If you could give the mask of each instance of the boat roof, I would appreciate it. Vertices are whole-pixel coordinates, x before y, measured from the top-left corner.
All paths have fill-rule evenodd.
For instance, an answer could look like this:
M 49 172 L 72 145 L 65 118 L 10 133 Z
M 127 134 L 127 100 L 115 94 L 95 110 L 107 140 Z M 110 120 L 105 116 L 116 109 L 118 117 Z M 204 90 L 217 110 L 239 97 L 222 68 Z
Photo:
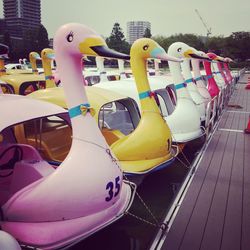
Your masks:
M 108 90 L 112 90 L 118 94 L 124 93 L 123 94 L 137 101 L 137 103 L 140 107 L 140 102 L 136 85 L 135 80 L 134 78 L 129 78 L 125 79 L 116 81 L 111 81 L 101 82 L 95 85 L 94 86 Z M 152 76 L 154 77 L 149 77 L 149 81 L 151 90 L 154 91 L 159 89 L 163 89 L 167 86 L 172 84 L 171 80 L 164 76 Z
M 26 74 L 13 74 L 11 75 L 4 75 L 0 77 L 1 80 L 8 83 L 12 84 L 16 84 L 19 85 L 23 83 L 23 82 L 36 81 L 45 81 L 45 79 L 44 75 Z
M 95 86 L 87 86 L 85 87 L 87 94 L 87 96 L 90 102 L 90 105 L 94 108 L 98 110 L 104 105 L 111 102 L 127 98 L 128 97 L 114 92 L 110 90 L 103 89 Z M 67 108 L 67 103 L 66 105 L 64 91 L 62 87 L 56 87 L 54 88 L 50 88 L 42 90 L 35 91 L 28 95 L 30 97 L 54 103 L 64 108 Z
M 12 69 L 12 68 L 17 66 L 22 67 L 22 64 L 18 63 L 10 63 L 4 66 L 6 69 Z
M 62 113 L 66 113 L 64 109 L 56 105 L 38 100 L 35 100 L 26 96 L 15 95 L 11 94 L 0 94 L 0 118 L 1 116 L 0 123 L 0 131 L 9 126 L 25 121 L 40 117 L 43 117 Z

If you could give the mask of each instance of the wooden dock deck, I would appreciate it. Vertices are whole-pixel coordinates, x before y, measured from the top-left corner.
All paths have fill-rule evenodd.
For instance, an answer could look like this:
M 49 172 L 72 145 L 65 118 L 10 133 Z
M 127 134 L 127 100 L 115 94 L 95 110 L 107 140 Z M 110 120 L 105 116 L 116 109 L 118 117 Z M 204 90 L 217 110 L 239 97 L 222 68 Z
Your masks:
M 229 104 L 236 104 L 243 107 L 227 107 L 223 113 L 216 129 L 198 165 L 197 169 L 170 228 L 166 235 L 162 239 L 160 245 L 159 243 L 156 249 L 169 250 L 250 250 L 250 135 L 242 133 L 247 126 L 250 113 L 250 90 L 245 90 L 245 84 L 237 84 L 236 90 L 230 99 Z

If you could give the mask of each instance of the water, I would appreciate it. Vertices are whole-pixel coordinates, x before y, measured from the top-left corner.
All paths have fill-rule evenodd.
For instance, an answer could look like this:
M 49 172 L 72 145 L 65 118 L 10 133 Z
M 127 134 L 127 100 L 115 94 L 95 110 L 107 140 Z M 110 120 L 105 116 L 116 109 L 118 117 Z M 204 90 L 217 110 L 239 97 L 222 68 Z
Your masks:
M 130 215 L 126 215 L 116 222 L 105 228 L 88 238 L 69 249 L 76 250 L 144 250 L 149 249 L 154 238 L 159 229 L 155 226 L 144 222 Z M 137 189 L 137 191 L 159 222 L 160 224 L 165 217 L 179 189 L 189 170 L 190 169 L 186 167 L 177 160 L 173 164 L 167 168 L 151 174 L 146 177 Z M 154 220 L 147 210 L 143 205 L 137 195 L 129 211 L 131 213 L 150 222 L 155 224 Z M 194 159 L 196 154 L 202 146 L 204 142 L 204 138 L 203 138 L 185 147 L 184 153 L 191 164 Z M 180 155 L 179 157 L 182 161 L 187 163 L 184 156 Z

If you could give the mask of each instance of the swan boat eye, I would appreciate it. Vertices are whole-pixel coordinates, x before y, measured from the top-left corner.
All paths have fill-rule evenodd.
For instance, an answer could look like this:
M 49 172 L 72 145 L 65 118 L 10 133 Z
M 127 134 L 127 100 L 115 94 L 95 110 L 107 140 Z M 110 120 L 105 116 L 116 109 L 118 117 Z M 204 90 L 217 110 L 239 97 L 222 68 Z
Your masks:
M 72 42 L 74 37 L 72 30 L 67 36 L 66 38 L 68 42 Z
M 148 50 L 149 46 L 150 45 L 145 45 L 144 47 L 143 45 L 143 50 L 146 50 L 144 51 Z
M 177 51 L 180 52 L 181 52 L 182 48 L 178 48 Z

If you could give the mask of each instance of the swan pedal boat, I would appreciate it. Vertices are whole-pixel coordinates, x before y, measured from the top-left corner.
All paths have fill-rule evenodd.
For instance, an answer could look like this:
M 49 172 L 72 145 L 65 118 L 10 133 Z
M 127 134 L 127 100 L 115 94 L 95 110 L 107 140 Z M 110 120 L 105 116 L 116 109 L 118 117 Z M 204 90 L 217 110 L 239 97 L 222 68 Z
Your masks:
M 80 64 L 82 55 L 89 53 L 96 55 L 94 48 L 100 49 L 100 42 L 103 43 L 103 39 L 95 32 L 86 26 L 74 23 L 62 26 L 57 32 L 54 40 L 59 71 L 62 78 L 67 100 L 72 130 L 72 142 L 69 153 L 59 167 L 55 169 L 52 165 L 45 161 L 34 147 L 23 143 L 17 143 L 14 126 L 27 121 L 33 122 L 36 118 L 40 119 L 38 127 L 34 125 L 28 126 L 28 132 L 43 129 L 47 132 L 51 130 L 56 134 L 63 119 L 60 115 L 68 113 L 59 106 L 22 96 L 1 94 L 0 99 L 1 107 L 0 114 L 6 119 L 1 119 L 0 124 L 1 137 L 0 146 L 1 192 L 5 191 L 5 199 L 1 201 L 1 215 L 0 226 L 2 230 L 9 234 L 22 244 L 33 248 L 56 249 L 68 246 L 86 237 L 121 217 L 128 209 L 134 197 L 133 184 L 123 181 L 123 175 L 119 163 L 110 149 L 102 135 L 92 115 L 82 81 Z M 77 62 L 79 67 L 74 68 L 73 61 Z M 76 33 L 76 39 L 72 44 L 73 38 Z M 24 143 L 26 138 L 22 138 Z M 48 123 L 43 125 L 42 122 Z
M 76 243 L 117 220 L 130 208 L 134 195 L 134 185 L 123 180 L 121 171 L 116 180 L 116 189 L 119 193 L 114 201 L 108 205 L 104 198 L 109 196 L 108 189 L 105 190 L 107 184 L 112 178 L 112 168 L 117 170 L 117 166 L 113 166 L 110 170 L 103 170 L 102 157 L 98 158 L 98 151 L 95 157 L 100 159 L 94 172 L 88 170 L 88 161 L 84 162 L 86 166 L 75 173 L 74 181 L 66 172 L 63 180 L 66 188 L 59 186 L 55 189 L 48 187 L 43 189 L 45 199 L 32 197 L 29 204 L 22 205 L 21 196 L 45 182 L 51 181 L 61 167 L 57 163 L 49 159 L 51 155 L 58 158 L 65 158 L 71 147 L 72 135 L 68 113 L 59 106 L 22 96 L 4 94 L 0 96 L 1 109 L 0 116 L 7 119 L 1 119 L 0 126 L 0 198 L 1 218 L 0 223 L 1 229 L 16 238 L 21 245 L 36 247 L 44 249 L 54 249 Z M 69 209 L 69 204 L 74 205 L 70 209 L 72 213 L 71 218 L 63 218 L 64 209 Z M 49 199 L 52 190 L 61 193 L 62 199 Z M 85 184 L 77 185 L 75 190 L 71 190 L 71 181 Z M 49 206 L 45 214 L 38 208 Z M 57 213 L 62 215 L 61 219 L 52 217 Z M 44 137 L 45 142 L 39 141 L 39 136 Z M 73 165 L 67 168 L 73 175 L 74 169 L 70 170 Z M 42 213 L 36 218 L 32 215 L 37 213 Z M 81 215 L 74 215 L 74 213 L 79 214 L 79 210 L 83 211 Z M 81 207 L 75 204 L 81 200 Z M 21 201 L 15 206 L 16 201 Z M 87 151 L 85 143 L 84 150 Z M 82 159 L 79 166 L 83 164 Z M 46 213 L 50 215 L 47 219 Z M 82 150 L 78 154 L 83 154 Z
M 7 86 L 5 90 L 3 87 L 3 92 L 6 93 L 13 93 L 21 95 L 26 95 L 30 93 L 39 89 L 44 89 L 46 85 L 45 82 L 44 75 L 24 74 L 14 74 L 10 75 L 4 75 L 0 77 L 0 80 L 6 84 Z
M 173 151 L 172 146 L 171 133 L 165 121 L 162 117 L 154 99 L 147 95 L 142 98 L 143 112 L 140 120 L 137 126 L 132 133 L 119 138 L 110 145 L 112 150 L 121 163 L 123 171 L 128 174 L 135 175 L 143 175 L 170 165 L 174 159 L 177 151 L 175 146 Z M 139 92 L 145 91 L 146 95 L 150 91 L 148 83 L 144 82 L 146 71 L 146 57 L 149 57 L 151 52 L 156 56 L 163 54 L 165 59 L 166 58 L 164 50 L 157 45 L 153 40 L 150 39 L 146 40 L 141 40 L 134 45 L 131 50 L 136 56 L 131 55 L 132 69 L 136 67 L 135 65 L 139 63 L 143 68 L 142 72 L 137 72 L 135 77 L 139 83 L 138 85 Z M 48 101 L 51 101 L 65 107 L 63 93 L 59 88 L 55 88 L 50 96 L 52 98 Z M 31 96 L 38 98 L 43 98 L 48 100 L 48 92 L 53 90 L 53 89 L 35 92 Z M 100 112 L 100 107 L 93 107 L 97 116 L 101 117 Z M 141 58 L 137 58 L 138 50 L 144 56 Z M 90 98 L 90 104 L 93 106 L 95 98 Z M 114 92 L 110 92 L 109 96 L 115 96 Z M 179 59 L 171 58 L 171 60 L 177 60 Z M 146 50 L 150 47 L 149 51 Z M 105 47 L 107 45 L 103 43 Z M 58 98 L 60 99 L 58 103 Z
M 133 99 L 127 97 L 109 90 L 99 88 L 97 84 L 96 86 L 87 86 L 85 87 L 90 104 L 94 111 L 94 117 L 103 135 L 110 146 L 115 145 L 117 141 L 129 136 L 133 137 L 133 132 L 137 128 L 141 118 L 137 104 Z M 149 139 L 153 143 L 153 147 L 157 148 L 157 137 L 155 142 L 150 133 L 144 134 L 143 126 L 140 130 L 141 136 L 136 141 L 131 138 L 138 149 L 134 152 L 138 155 L 137 159 L 126 160 L 120 159 L 122 170 L 128 175 L 145 175 L 167 166 L 174 160 L 170 155 L 168 162 L 168 159 L 156 157 L 149 160 L 147 159 L 148 155 L 144 152 L 147 150 L 147 145 L 142 144 Z M 63 88 L 59 87 L 52 88 L 35 91 L 28 95 L 30 97 L 53 103 L 67 109 L 67 105 L 65 101 L 65 96 Z M 124 152 L 126 155 L 126 149 L 130 149 L 131 145 L 124 145 Z M 49 160 L 56 161 L 60 161 L 63 160 L 54 157 Z M 130 157 L 125 155 L 126 159 Z M 161 162 L 165 163 L 162 166 Z

